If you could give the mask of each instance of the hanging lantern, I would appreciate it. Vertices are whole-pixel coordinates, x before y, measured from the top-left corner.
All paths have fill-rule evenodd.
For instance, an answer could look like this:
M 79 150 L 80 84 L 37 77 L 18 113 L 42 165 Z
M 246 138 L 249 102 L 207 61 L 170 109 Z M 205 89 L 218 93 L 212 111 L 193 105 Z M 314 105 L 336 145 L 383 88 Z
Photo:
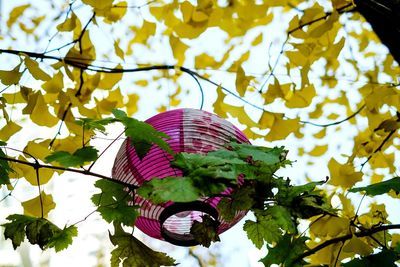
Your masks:
M 195 221 L 202 222 L 202 216 L 206 214 L 218 222 L 217 234 L 220 234 L 233 226 L 245 215 L 246 211 L 238 211 L 233 220 L 229 222 L 224 221 L 219 215 L 217 205 L 222 197 L 213 197 L 201 198 L 196 201 L 187 203 L 175 203 L 171 201 L 157 205 L 139 195 L 135 194 L 132 204 L 139 206 L 139 215 L 134 225 L 149 236 L 181 246 L 191 246 L 199 244 L 190 233 L 190 228 Z M 146 121 L 157 130 L 166 134 L 171 138 L 167 141 L 173 151 L 202 154 L 222 148 L 227 143 L 234 140 L 239 143 L 249 143 L 249 141 L 241 131 L 229 122 L 215 115 L 205 111 L 193 109 L 178 109 L 165 112 L 152 117 Z M 157 146 L 153 146 L 144 158 L 140 159 L 128 138 L 122 145 L 116 157 L 111 176 L 121 182 L 139 187 L 143 183 L 156 177 L 161 178 L 172 176 L 182 176 L 182 170 L 170 167 L 170 162 L 174 158 Z M 228 188 L 222 193 L 226 195 L 231 193 L 232 189 Z

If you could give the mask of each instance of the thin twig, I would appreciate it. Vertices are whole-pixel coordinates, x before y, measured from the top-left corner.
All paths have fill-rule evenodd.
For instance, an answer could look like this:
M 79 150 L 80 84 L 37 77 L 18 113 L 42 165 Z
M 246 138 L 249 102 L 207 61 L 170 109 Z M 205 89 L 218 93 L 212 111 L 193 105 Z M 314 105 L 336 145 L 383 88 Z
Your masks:
M 89 166 L 87 170 L 90 171 L 99 158 L 120 138 L 125 132 L 126 131 L 122 131 L 116 138 L 112 140 L 112 141 L 99 155 L 96 160 L 92 162 L 90 166 Z
M 0 160 L 6 160 L 4 161 L 14 162 L 26 165 L 33 167 L 49 169 L 58 170 L 77 173 L 81 174 L 100 178 L 114 182 L 121 184 L 127 185 L 127 184 L 114 179 L 111 177 L 92 172 L 88 170 L 84 170 L 65 167 L 56 166 L 43 164 L 39 164 L 21 160 L 13 158 L 0 156 Z M 136 187 L 132 185 L 134 188 Z
M 390 132 L 385 138 L 379 146 L 379 147 L 374 150 L 373 153 L 370 154 L 366 161 L 361 164 L 361 170 L 362 170 L 366 163 L 371 159 L 373 155 L 382 150 L 382 148 L 385 144 L 390 138 L 397 130 L 397 129 L 391 131 Z
M 327 127 L 337 125 L 342 123 L 351 119 L 361 112 L 365 107 L 367 105 L 363 104 L 358 110 L 351 115 L 343 119 L 332 123 L 324 124 L 319 124 L 307 121 L 300 121 L 301 123 L 308 124 L 319 127 Z

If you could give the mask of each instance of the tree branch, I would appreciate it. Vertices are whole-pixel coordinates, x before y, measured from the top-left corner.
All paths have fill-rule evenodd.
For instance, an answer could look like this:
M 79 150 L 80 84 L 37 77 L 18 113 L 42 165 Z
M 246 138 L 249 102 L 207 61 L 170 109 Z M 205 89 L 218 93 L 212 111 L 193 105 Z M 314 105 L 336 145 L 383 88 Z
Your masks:
M 38 163 L 34 163 L 17 159 L 13 158 L 0 156 L 0 160 L 4 160 L 6 161 L 18 163 L 30 166 L 34 168 L 40 169 L 41 168 L 49 169 L 58 170 L 77 173 L 81 174 L 95 177 L 111 181 L 117 183 L 127 185 L 124 183 L 114 179 L 111 177 L 96 173 L 92 172 L 88 170 L 83 170 L 71 168 L 57 166 L 51 165 L 47 165 Z M 134 185 L 128 185 L 131 187 L 136 188 Z
M 307 121 L 300 121 L 301 123 L 308 124 L 319 127 L 327 127 L 337 125 L 349 120 L 354 117 L 358 114 L 364 109 L 366 105 L 364 103 L 358 110 L 351 115 L 343 119 L 342 120 L 327 124 L 319 124 Z
M 305 252 L 298 257 L 296 258 L 294 262 L 296 262 L 309 256 L 328 246 L 336 243 L 343 242 L 350 239 L 354 236 L 359 237 L 364 237 L 372 235 L 379 232 L 388 230 L 393 229 L 400 229 L 400 224 L 392 224 L 390 225 L 382 225 L 375 228 L 370 229 L 363 231 L 359 231 L 352 234 L 349 234 L 328 240 L 309 250 Z

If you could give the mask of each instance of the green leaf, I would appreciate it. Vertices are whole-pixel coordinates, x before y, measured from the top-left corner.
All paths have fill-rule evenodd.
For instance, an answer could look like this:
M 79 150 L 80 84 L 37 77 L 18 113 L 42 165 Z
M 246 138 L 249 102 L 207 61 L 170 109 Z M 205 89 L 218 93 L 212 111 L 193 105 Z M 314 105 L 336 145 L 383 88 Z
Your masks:
M 218 204 L 218 210 L 220 215 L 225 221 L 229 222 L 233 220 L 235 215 L 238 211 L 249 210 L 253 206 L 255 201 L 254 199 L 255 189 L 249 186 L 241 187 L 234 191 L 229 197 L 223 198 L 221 200 Z
M 72 154 L 66 151 L 57 151 L 46 157 L 45 160 L 49 163 L 55 161 L 59 163 L 61 165 L 65 167 L 77 167 L 85 165 L 85 163 L 95 161 L 98 157 L 98 150 L 94 148 L 91 146 L 86 146 L 88 147 L 84 147 L 77 150 Z
M 110 239 L 112 243 L 116 247 L 111 253 L 111 267 L 117 267 L 121 266 L 126 267 L 141 267 L 146 266 L 153 267 L 158 267 L 163 265 L 168 266 L 176 266 L 175 260 L 168 256 L 164 253 L 154 251 L 148 247 L 136 238 L 131 234 L 125 232 L 120 225 L 114 224 L 115 231 L 114 235 L 109 234 Z
M 206 247 L 210 247 L 212 241 L 213 242 L 221 241 L 217 232 L 219 224 L 218 221 L 216 221 L 211 217 L 207 215 L 202 215 L 204 216 L 201 216 L 202 221 L 201 222 L 195 221 L 194 222 L 191 227 L 190 232 L 193 236 L 196 241 L 200 244 Z
M 271 207 L 270 207 L 266 210 L 265 214 L 268 216 L 272 216 L 271 217 L 280 228 L 288 233 L 294 233 L 297 231 L 296 227 L 296 223 L 294 219 L 293 219 L 289 209 L 283 206 L 276 205 Z
M 308 249 L 305 243 L 309 238 L 303 236 L 303 237 L 296 238 L 289 234 L 285 234 L 279 242 L 273 247 L 267 245 L 268 252 L 267 256 L 259 260 L 266 266 L 270 266 L 276 264 L 285 266 L 298 267 L 304 266 L 305 261 L 297 262 L 293 262 Z
M 377 183 L 364 187 L 353 188 L 348 191 L 352 192 L 356 192 L 365 191 L 366 194 L 372 196 L 380 195 L 386 193 L 387 193 L 391 190 L 393 190 L 397 192 L 400 192 L 400 177 L 396 177 L 389 180 Z
M 137 191 L 138 194 L 150 200 L 156 204 L 165 202 L 169 201 L 180 202 L 190 202 L 196 200 L 200 197 L 200 193 L 199 189 L 194 186 L 191 178 L 185 177 L 167 177 L 162 179 L 155 178 L 148 182 L 145 182 Z
M 134 223 L 138 214 L 137 207 L 128 205 L 128 201 L 132 200 L 132 196 L 129 191 L 126 190 L 126 186 L 110 181 L 103 179 L 96 181 L 95 186 L 101 190 L 102 193 L 94 194 L 91 199 L 94 204 L 98 207 L 97 210 L 101 215 L 104 220 L 110 223 L 114 221 L 121 223 L 127 226 L 132 226 Z
M 25 238 L 25 227 L 32 222 L 35 221 L 36 218 L 28 216 L 15 214 L 7 217 L 6 219 L 11 222 L 3 224 L 2 226 L 5 227 L 4 234 L 5 239 L 10 239 L 12 242 L 13 248 L 16 249 L 21 243 Z
M 49 241 L 46 245 L 45 248 L 53 248 L 54 246 L 55 251 L 58 252 L 62 250 L 67 248 L 73 241 L 73 237 L 75 237 L 78 235 L 78 231 L 76 226 L 72 225 L 68 227 L 66 227 L 60 231 L 57 231 Z
M 248 238 L 251 240 L 258 249 L 261 249 L 265 241 L 268 243 L 278 242 L 281 237 L 282 233 L 279 227 L 274 220 L 269 220 L 265 218 L 259 220 L 258 217 L 256 222 L 249 220 L 246 221 L 243 228 L 247 233 Z
M 373 267 L 378 266 L 393 267 L 397 266 L 395 262 L 395 261 L 399 259 L 398 253 L 394 251 L 386 249 L 383 249 L 382 251 L 376 254 L 371 255 L 364 257 L 354 259 L 351 261 L 342 265 L 345 267 Z
M 14 249 L 16 249 L 26 237 L 31 244 L 37 244 L 41 249 L 45 249 L 54 247 L 57 252 L 68 247 L 72 242 L 72 238 L 77 235 L 77 228 L 74 226 L 67 227 L 62 230 L 51 222 L 44 218 L 38 218 L 22 215 L 15 214 L 7 217 L 8 223 L 1 225 L 5 228 L 4 235 L 6 239 L 11 239 Z
M 125 133 L 130 139 L 131 143 L 134 147 L 137 154 L 140 159 L 144 158 L 151 148 L 152 145 L 156 145 L 173 156 L 174 153 L 168 144 L 165 140 L 170 138 L 166 134 L 158 131 L 153 128 L 150 124 L 128 117 L 125 112 L 114 108 L 112 112 L 116 119 L 122 123 L 125 127 Z
M 0 185 L 4 184 L 5 185 L 10 184 L 9 173 L 13 171 L 12 170 L 7 160 L 0 159 Z M 0 149 L 0 157 L 7 157 L 7 155 L 2 151 L 4 150 Z M 6 143 L 1 141 L 0 142 L 0 146 L 6 146 Z

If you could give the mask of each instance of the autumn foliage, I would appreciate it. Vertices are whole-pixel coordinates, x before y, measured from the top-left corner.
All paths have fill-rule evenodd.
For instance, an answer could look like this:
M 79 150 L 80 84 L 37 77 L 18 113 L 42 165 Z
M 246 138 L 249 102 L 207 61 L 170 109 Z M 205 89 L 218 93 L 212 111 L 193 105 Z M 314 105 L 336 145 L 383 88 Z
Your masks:
M 155 252 L 124 229 L 134 223 L 138 209 L 127 204 L 129 197 L 136 193 L 155 201 L 191 201 L 201 196 L 217 194 L 228 186 L 234 189 L 233 195 L 220 202 L 223 217 L 229 221 L 235 211 L 250 210 L 255 216 L 244 223 L 244 231 L 257 248 L 267 247 L 267 254 L 260 261 L 266 266 L 277 264 L 283 266 L 376 266 L 394 266 L 400 255 L 398 214 L 389 212 L 386 207 L 399 199 L 400 182 L 397 176 L 400 118 L 399 66 L 365 20 L 357 11 L 357 6 L 350 0 L 307 1 L 303 0 L 249 1 L 234 0 L 154 1 L 80 0 L 57 3 L 50 1 L 33 1 L 17 6 L 7 0 L 3 5 L 9 12 L 0 34 L 0 183 L 4 200 L 12 196 L 22 179 L 38 192 L 36 197 L 20 201 L 24 214 L 11 214 L 1 219 L 5 236 L 16 249 L 25 239 L 43 249 L 65 250 L 78 234 L 78 225 L 57 226 L 47 217 L 56 206 L 47 184 L 59 175 L 72 172 L 95 177 L 98 192 L 91 197 L 97 211 L 105 221 L 113 225 L 109 238 L 115 248 L 111 254 L 111 266 L 148 266 L 175 265 L 176 261 L 164 253 Z M 94 173 L 93 168 L 100 157 L 121 137 L 130 137 L 142 157 L 154 144 L 173 155 L 165 140 L 167 136 L 134 117 L 139 111 L 146 110 L 148 115 L 179 107 L 202 108 L 236 123 L 256 146 L 227 144 L 226 148 L 203 156 L 176 154 L 173 163 L 186 174 L 182 179 L 170 178 L 150 182 L 138 190 L 113 182 L 108 171 Z M 193 233 L 204 247 L 219 239 L 207 218 L 193 228 Z M 96 148 L 96 138 L 114 132 L 105 149 Z M 278 173 L 282 167 L 295 169 L 296 177 L 283 177 Z M 244 185 L 236 184 L 237 175 L 244 175 Z M 199 176 L 215 186 L 211 188 L 199 181 Z M 173 194 L 184 187 L 183 194 Z M 114 127 L 124 131 L 115 134 Z M 168 193 L 159 189 L 169 188 Z

